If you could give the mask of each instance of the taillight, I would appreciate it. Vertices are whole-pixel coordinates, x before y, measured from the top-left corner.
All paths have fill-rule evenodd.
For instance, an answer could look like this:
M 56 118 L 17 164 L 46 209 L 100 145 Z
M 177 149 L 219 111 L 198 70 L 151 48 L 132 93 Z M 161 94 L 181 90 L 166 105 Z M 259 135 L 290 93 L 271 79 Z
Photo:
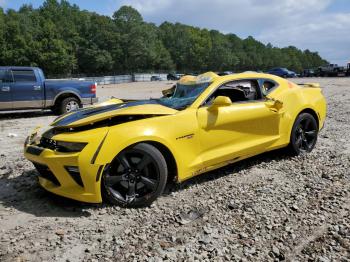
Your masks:
M 91 85 L 90 88 L 90 92 L 92 93 L 96 93 L 97 84 L 95 83 Z

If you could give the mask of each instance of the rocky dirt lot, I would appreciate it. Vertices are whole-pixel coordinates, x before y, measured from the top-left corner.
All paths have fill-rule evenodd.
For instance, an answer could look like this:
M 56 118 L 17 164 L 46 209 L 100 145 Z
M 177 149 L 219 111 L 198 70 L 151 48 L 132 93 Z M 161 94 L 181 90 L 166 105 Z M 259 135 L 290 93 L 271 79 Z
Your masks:
M 297 157 L 287 157 L 279 151 L 262 155 L 195 178 L 183 184 L 170 186 L 164 195 L 149 208 L 137 209 L 125 209 L 104 204 L 94 205 L 79 203 L 49 194 L 39 187 L 32 164 L 25 160 L 22 154 L 23 141 L 30 130 L 39 124 L 48 124 L 55 117 L 48 112 L 0 114 L 0 261 L 197 261 L 332 261 L 350 261 L 350 78 L 324 78 L 320 79 L 296 79 L 296 82 L 315 81 L 322 83 L 329 105 L 328 116 L 325 127 L 320 134 L 318 144 L 312 153 Z M 141 97 L 159 96 L 159 90 L 171 83 L 163 82 L 150 85 L 141 83 L 99 88 L 99 95 L 104 99 L 111 95 L 122 97 Z

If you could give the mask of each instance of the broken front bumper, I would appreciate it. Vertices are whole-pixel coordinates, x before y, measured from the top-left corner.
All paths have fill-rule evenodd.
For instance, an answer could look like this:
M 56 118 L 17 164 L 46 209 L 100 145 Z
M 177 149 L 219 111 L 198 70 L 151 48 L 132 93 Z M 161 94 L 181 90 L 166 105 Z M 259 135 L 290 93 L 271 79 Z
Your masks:
M 30 141 L 27 139 L 24 150 L 24 156 L 34 164 L 39 174 L 39 184 L 45 189 L 55 194 L 80 201 L 92 203 L 102 203 L 101 188 L 101 178 L 104 166 L 104 165 L 94 163 L 93 161 L 95 153 L 98 149 L 100 139 L 95 138 L 87 143 L 86 147 L 80 152 L 60 152 L 40 145 Z

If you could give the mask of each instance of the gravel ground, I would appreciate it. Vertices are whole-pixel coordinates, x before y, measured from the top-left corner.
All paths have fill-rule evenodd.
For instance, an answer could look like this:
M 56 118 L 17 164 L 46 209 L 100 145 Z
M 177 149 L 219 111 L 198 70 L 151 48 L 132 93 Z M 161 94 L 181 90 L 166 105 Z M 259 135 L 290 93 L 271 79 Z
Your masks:
M 329 109 L 325 128 L 321 131 L 317 145 L 312 153 L 292 158 L 284 155 L 279 151 L 261 155 L 210 173 L 204 174 L 179 185 L 169 186 L 165 194 L 149 208 L 137 209 L 125 209 L 104 204 L 94 205 L 80 203 L 55 196 L 46 192 L 38 186 L 34 167 L 22 156 L 22 144 L 30 129 L 39 124 L 48 124 L 54 117 L 48 112 L 0 114 L 0 261 L 164 261 L 319 261 L 350 261 L 350 78 L 323 78 L 319 79 L 297 79 L 296 82 L 316 81 L 321 83 L 328 101 Z M 171 85 L 165 82 L 153 84 L 133 84 L 99 88 L 98 93 L 104 99 L 111 95 L 123 97 L 158 96 L 160 88 Z

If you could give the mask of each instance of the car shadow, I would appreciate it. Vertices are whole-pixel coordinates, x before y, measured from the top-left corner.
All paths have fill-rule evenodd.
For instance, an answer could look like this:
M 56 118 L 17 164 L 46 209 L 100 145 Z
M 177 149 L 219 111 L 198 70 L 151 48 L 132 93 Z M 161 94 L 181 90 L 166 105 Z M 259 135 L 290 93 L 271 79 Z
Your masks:
M 284 149 L 278 149 L 269 152 L 263 153 L 259 155 L 255 156 L 249 158 L 223 167 L 215 170 L 204 173 L 189 179 L 181 183 L 175 183 L 175 182 L 168 184 L 165 190 L 164 194 L 167 195 L 173 192 L 181 191 L 194 185 L 201 184 L 218 179 L 225 176 L 245 170 L 262 163 L 267 162 L 286 159 L 291 158 L 291 155 Z
M 13 208 L 19 211 L 31 214 L 38 217 L 89 217 L 91 214 L 88 209 L 102 209 L 111 205 L 108 204 L 93 204 L 85 203 L 65 198 L 48 192 L 41 187 L 37 180 L 38 172 L 34 169 L 29 170 L 24 170 L 21 175 L 15 177 L 7 176 L 0 177 L 0 201 L 4 207 Z M 266 153 L 226 166 L 222 168 L 199 175 L 179 184 L 173 183 L 168 184 L 163 195 L 168 195 L 174 192 L 181 191 L 194 185 L 201 184 L 250 168 L 260 163 L 291 158 L 284 150 L 276 150 Z
M 7 176 L 2 176 L 0 179 L 0 186 L 1 190 L 0 195 L 0 203 L 6 208 L 13 208 L 21 212 L 28 213 L 38 217 L 88 217 L 92 214 L 87 210 L 90 208 L 101 208 L 103 205 L 88 204 L 76 201 L 55 195 L 43 189 L 39 184 L 37 178 L 38 174 L 35 169 L 23 171 L 21 175 L 15 177 Z
M 24 118 L 29 118 L 47 116 L 55 116 L 55 114 L 50 110 L 38 110 L 34 111 L 0 111 L 0 120 L 6 120 Z

